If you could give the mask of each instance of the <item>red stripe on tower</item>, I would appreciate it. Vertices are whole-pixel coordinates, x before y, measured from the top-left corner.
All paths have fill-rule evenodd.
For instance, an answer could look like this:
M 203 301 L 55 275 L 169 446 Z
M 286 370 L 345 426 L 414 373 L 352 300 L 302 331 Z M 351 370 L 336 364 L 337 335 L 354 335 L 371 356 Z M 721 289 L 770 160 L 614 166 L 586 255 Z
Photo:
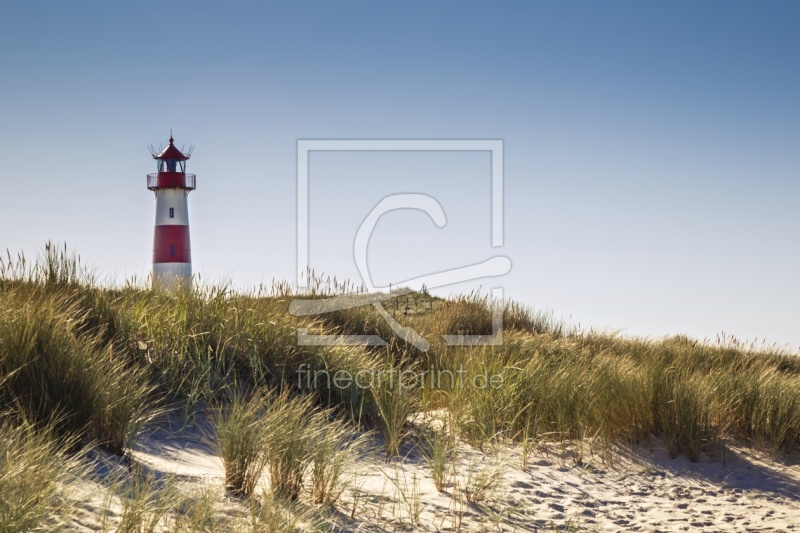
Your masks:
M 188 225 L 156 225 L 155 229 L 153 259 L 153 263 L 191 263 L 190 244 L 190 234 Z

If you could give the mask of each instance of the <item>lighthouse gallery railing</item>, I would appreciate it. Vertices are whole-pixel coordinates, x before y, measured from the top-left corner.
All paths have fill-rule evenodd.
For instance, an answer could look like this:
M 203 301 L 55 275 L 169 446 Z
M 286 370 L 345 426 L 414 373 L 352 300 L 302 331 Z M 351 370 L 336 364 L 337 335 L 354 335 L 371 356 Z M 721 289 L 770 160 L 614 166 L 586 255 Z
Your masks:
M 162 188 L 180 188 L 194 190 L 196 187 L 196 175 L 177 172 L 160 172 L 147 175 L 147 188 L 151 190 Z

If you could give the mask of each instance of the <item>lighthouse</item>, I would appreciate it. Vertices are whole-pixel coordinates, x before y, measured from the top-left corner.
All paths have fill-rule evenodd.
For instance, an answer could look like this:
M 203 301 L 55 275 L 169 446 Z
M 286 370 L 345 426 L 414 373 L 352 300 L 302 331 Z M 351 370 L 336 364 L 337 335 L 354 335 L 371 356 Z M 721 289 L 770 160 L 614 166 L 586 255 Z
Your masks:
M 188 210 L 188 193 L 195 189 L 196 175 L 186 173 L 186 161 L 191 157 L 191 148 L 185 154 L 174 145 L 174 140 L 171 134 L 167 148 L 157 154 L 151 146 L 151 154 L 157 162 L 157 173 L 147 175 L 147 188 L 154 192 L 156 201 L 152 280 L 154 285 L 160 284 L 168 287 L 175 286 L 177 281 L 188 284 L 192 275 Z

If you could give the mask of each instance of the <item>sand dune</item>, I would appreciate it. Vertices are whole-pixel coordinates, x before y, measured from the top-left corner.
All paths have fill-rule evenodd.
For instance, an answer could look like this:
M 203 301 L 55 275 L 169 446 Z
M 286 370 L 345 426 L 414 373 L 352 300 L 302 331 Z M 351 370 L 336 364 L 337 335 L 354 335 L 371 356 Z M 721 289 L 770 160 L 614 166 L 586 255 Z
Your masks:
M 457 454 L 455 486 L 451 483 L 442 494 L 436 490 L 425 462 L 411 446 L 403 459 L 387 463 L 376 440 L 371 448 L 377 451 L 357 460 L 352 481 L 337 505 L 326 515 L 342 531 L 573 531 L 683 531 L 697 529 L 713 531 L 790 531 L 800 529 L 800 525 L 800 466 L 792 461 L 770 459 L 767 455 L 738 446 L 719 447 L 694 464 L 682 456 L 672 460 L 658 443 L 631 451 L 618 447 L 601 457 L 599 446 L 540 445 L 528 455 L 528 464 L 522 468 L 522 451 L 518 445 L 499 446 L 482 452 L 460 443 Z M 207 427 L 202 419 L 183 428 L 164 422 L 147 430 L 134 454 L 134 462 L 159 477 L 170 477 L 185 491 L 207 487 L 217 494 L 219 512 L 236 516 L 240 503 L 222 492 L 224 469 L 207 435 Z M 486 471 L 500 473 L 497 485 L 488 488 L 484 501 L 469 503 L 461 490 Z M 99 528 L 95 513 L 101 503 L 97 495 L 82 500 L 83 509 L 73 526 L 86 531 Z M 126 467 L 116 458 L 98 456 L 107 469 Z M 119 518 L 119 502 L 112 503 L 110 523 Z

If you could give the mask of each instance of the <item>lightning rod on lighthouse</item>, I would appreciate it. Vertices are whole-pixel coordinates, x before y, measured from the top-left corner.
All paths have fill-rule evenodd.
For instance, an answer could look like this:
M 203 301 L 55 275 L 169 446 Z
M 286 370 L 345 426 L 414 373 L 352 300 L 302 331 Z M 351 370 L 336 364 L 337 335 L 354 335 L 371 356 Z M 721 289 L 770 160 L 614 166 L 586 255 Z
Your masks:
M 147 188 L 155 193 L 156 204 L 152 280 L 154 285 L 175 286 L 176 282 L 188 285 L 192 275 L 189 222 L 188 213 L 188 193 L 195 189 L 196 175 L 186 173 L 186 161 L 191 157 L 191 147 L 186 154 L 174 146 L 174 140 L 171 134 L 168 147 L 158 153 L 151 149 L 151 154 L 156 161 L 158 172 L 147 176 Z

